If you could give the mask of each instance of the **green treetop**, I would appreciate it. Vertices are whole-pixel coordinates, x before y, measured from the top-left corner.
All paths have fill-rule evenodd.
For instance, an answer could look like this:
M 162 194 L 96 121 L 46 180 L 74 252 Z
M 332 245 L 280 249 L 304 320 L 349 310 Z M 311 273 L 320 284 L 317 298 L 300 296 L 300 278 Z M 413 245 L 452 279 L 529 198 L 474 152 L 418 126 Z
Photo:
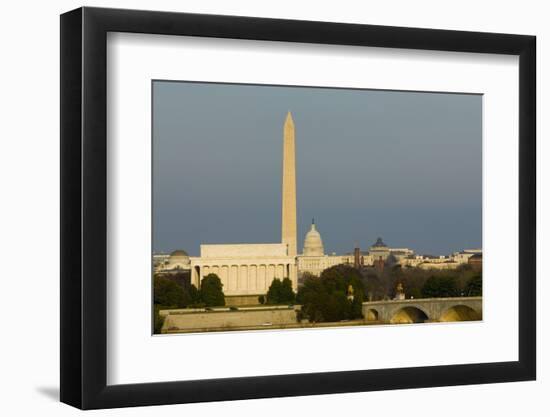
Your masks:
M 202 279 L 201 284 L 200 293 L 200 297 L 202 301 L 207 307 L 216 306 L 225 306 L 225 299 L 223 291 L 223 285 L 219 277 L 215 274 L 208 274 Z

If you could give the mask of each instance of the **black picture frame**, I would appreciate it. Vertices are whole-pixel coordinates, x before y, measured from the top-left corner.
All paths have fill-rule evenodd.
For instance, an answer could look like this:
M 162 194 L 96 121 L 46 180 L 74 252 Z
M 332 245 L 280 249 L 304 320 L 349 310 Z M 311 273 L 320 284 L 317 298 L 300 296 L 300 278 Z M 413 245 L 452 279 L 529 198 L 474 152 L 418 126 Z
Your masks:
M 536 111 L 536 38 L 532 36 L 274 19 L 83 7 L 61 15 L 61 354 L 61 401 L 79 408 L 90 409 L 322 394 L 532 380 L 536 379 Z M 519 361 L 507 362 L 264 376 L 107 386 L 107 276 L 106 272 L 107 220 L 107 180 L 106 42 L 108 32 L 121 32 L 344 45 L 518 55 L 519 62 Z

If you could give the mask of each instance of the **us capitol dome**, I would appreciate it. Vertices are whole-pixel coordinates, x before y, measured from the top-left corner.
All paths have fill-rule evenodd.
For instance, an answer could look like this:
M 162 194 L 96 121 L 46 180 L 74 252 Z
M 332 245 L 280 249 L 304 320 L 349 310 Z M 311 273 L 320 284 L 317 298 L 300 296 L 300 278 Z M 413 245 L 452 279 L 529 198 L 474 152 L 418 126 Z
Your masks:
M 299 279 L 302 283 L 304 273 L 308 273 L 315 276 L 320 276 L 323 270 L 339 264 L 348 264 L 353 261 L 353 255 L 342 255 L 342 256 L 334 254 L 329 255 L 325 255 L 323 242 L 320 234 L 316 227 L 314 220 L 313 220 L 309 230 L 305 236 L 302 254 L 298 255 L 297 259 L 299 275 Z
M 324 249 L 322 239 L 320 234 L 317 230 L 313 220 L 310 229 L 307 233 L 305 237 L 303 249 L 303 256 L 324 256 Z

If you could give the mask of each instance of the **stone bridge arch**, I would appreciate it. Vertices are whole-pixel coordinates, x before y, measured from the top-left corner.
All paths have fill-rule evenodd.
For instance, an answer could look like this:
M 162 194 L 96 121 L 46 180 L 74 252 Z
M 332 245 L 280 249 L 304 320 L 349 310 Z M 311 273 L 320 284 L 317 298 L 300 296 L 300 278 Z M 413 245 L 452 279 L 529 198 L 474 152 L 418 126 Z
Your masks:
M 417 306 L 412 305 L 394 309 L 390 314 L 389 322 L 392 324 L 403 324 L 422 323 L 431 319 L 424 310 Z
M 432 322 L 473 321 L 482 319 L 482 296 L 477 297 L 456 297 L 440 298 L 393 300 L 386 300 L 363 302 L 363 316 L 366 321 L 375 321 L 383 323 L 420 323 L 430 321 Z
M 480 311 L 477 311 L 473 308 L 469 306 L 462 304 L 457 304 L 446 309 L 442 312 L 438 320 L 442 322 L 463 321 L 472 321 L 481 320 L 482 316 Z
M 378 310 L 374 308 L 368 308 L 365 314 L 364 313 L 366 321 L 379 321 L 380 319 L 380 314 Z

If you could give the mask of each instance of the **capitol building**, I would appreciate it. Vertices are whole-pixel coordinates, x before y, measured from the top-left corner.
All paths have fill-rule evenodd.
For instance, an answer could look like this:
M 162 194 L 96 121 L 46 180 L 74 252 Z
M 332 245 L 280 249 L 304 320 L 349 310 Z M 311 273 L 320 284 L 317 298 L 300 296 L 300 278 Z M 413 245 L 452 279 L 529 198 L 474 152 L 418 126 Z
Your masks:
M 333 254 L 329 255 L 325 254 L 321 236 L 315 224 L 313 220 L 310 229 L 305 236 L 302 254 L 297 256 L 297 262 L 299 277 L 306 273 L 319 277 L 323 270 L 339 264 L 357 264 L 354 254 L 340 255 Z M 362 264 L 371 264 L 372 259 L 369 255 L 363 256 L 359 263 Z
M 341 264 L 349 264 L 357 267 L 374 266 L 383 268 L 384 264 L 390 261 L 403 265 L 414 266 L 430 263 L 429 259 L 417 256 L 409 248 L 389 248 L 380 238 L 370 247 L 368 252 L 362 252 L 356 247 L 353 253 L 341 255 L 325 254 L 322 237 L 314 221 L 305 236 L 302 253 L 298 253 L 297 242 L 295 136 L 295 127 L 290 111 L 284 123 L 283 132 L 283 152 L 281 222 L 281 234 L 280 243 L 220 244 L 201 244 L 199 257 L 190 256 L 183 250 L 177 250 L 169 254 L 153 254 L 154 273 L 171 274 L 183 272 L 189 274 L 191 283 L 199 289 L 203 277 L 212 273 L 220 277 L 225 296 L 233 298 L 233 302 L 239 304 L 257 303 L 258 296 L 266 293 L 274 279 L 290 278 L 294 291 L 298 289 L 298 280 L 306 273 L 319 276 L 324 269 Z M 462 256 L 460 263 L 468 260 L 468 254 L 462 252 L 457 257 Z M 445 265 L 442 260 L 438 259 L 437 265 Z

